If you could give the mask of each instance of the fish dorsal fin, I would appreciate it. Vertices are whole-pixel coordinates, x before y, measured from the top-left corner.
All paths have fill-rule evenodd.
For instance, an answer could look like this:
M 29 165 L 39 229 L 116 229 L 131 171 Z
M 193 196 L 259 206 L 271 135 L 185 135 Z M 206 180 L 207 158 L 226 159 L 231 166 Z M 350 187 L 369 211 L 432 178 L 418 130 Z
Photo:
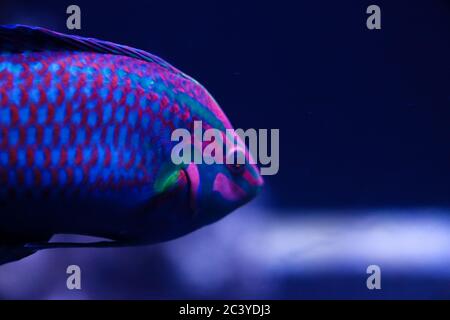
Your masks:
M 21 25 L 0 25 L 0 53 L 4 52 L 19 53 L 28 51 L 30 52 L 53 51 L 69 51 L 90 52 L 119 55 L 130 57 L 148 62 L 154 62 L 170 71 L 184 76 L 183 73 L 162 59 L 145 51 L 127 46 L 114 43 L 93 38 L 87 38 L 79 36 L 60 33 L 40 27 Z

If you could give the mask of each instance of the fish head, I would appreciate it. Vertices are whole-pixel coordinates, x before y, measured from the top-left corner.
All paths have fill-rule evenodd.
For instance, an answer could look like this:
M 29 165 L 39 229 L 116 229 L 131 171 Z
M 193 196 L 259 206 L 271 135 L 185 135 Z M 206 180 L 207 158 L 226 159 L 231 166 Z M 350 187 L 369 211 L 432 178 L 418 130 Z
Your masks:
M 191 163 L 185 170 L 189 182 L 190 194 L 190 207 L 193 214 L 194 218 L 199 219 L 200 224 L 209 224 L 218 220 L 252 200 L 260 191 L 264 183 L 262 178 L 256 165 L 247 163 L 245 164 L 197 164 Z
M 163 157 L 158 159 L 156 176 L 151 189 L 151 201 L 147 201 L 147 193 L 141 195 L 143 205 L 136 210 L 137 218 L 133 219 L 125 238 L 151 243 L 170 240 L 186 234 L 217 221 L 252 200 L 263 187 L 264 182 L 252 153 L 251 143 L 248 148 L 243 138 L 232 126 L 225 114 L 208 92 L 196 82 L 189 80 L 184 87 L 194 85 L 194 89 L 180 91 L 174 96 L 179 99 L 178 104 L 187 110 L 189 117 L 179 117 L 170 134 L 170 143 L 163 144 Z M 200 130 L 200 139 L 197 139 L 196 130 Z M 197 161 L 196 157 L 199 153 L 201 160 Z M 178 158 L 181 149 L 183 156 Z M 208 140 L 208 132 L 212 133 Z M 191 94 L 187 98 L 187 91 Z M 153 144 L 148 146 L 155 148 Z
M 259 169 L 252 155 L 241 138 L 227 122 L 221 129 L 213 128 L 220 132 L 216 138 L 208 141 L 203 141 L 201 146 L 203 162 L 199 163 L 190 163 L 185 170 L 190 188 L 190 206 L 195 217 L 201 225 L 209 224 L 215 222 L 256 197 L 262 188 L 264 182 Z M 214 161 L 208 161 L 208 153 L 206 150 L 215 144 L 219 144 L 215 151 L 221 150 L 220 155 L 214 154 Z M 212 128 L 207 124 L 205 129 L 208 130 Z

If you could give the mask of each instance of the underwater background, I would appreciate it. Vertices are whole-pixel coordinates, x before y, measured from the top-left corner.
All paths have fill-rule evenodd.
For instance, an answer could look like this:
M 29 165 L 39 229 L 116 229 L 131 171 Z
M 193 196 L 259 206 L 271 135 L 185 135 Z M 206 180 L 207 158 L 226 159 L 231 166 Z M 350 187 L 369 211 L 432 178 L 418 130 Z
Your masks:
M 128 1 L 120 3 L 105 1 L 43 1 L 1 0 L 0 5 L 0 24 L 21 23 L 126 44 L 158 55 L 201 82 L 211 92 L 236 128 L 280 128 L 280 172 L 266 178 L 266 187 L 258 199 L 215 224 L 171 242 L 145 247 L 118 249 L 63 249 L 43 251 L 17 262 L 0 266 L 0 299 L 93 299 L 97 298 L 128 299 L 216 299 L 379 298 L 450 298 L 450 0 L 417 1 L 266 1 Z M 69 32 L 66 28 L 66 8 L 72 4 L 80 5 L 82 13 L 82 31 Z M 72 264 L 80 265 L 82 272 L 82 291 L 66 289 L 66 267 Z M 372 4 L 380 5 L 382 14 L 382 30 L 371 31 L 366 28 L 366 8 Z M 382 290 L 368 290 L 366 267 L 372 264 L 379 265 L 382 273 Z

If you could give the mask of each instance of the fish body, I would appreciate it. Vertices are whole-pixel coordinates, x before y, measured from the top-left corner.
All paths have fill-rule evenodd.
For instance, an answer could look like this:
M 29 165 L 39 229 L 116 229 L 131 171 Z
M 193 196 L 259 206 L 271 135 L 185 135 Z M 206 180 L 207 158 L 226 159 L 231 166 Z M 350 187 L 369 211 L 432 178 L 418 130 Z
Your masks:
M 245 188 L 252 188 L 247 195 L 232 205 L 226 205 L 226 199 L 213 200 L 218 194 L 211 192 L 214 182 L 220 173 L 222 185 L 234 179 L 225 166 L 174 165 L 171 159 L 171 151 L 176 142 L 171 140 L 172 131 L 178 128 L 192 129 L 194 121 L 201 120 L 205 129 L 214 128 L 223 131 L 232 127 L 226 116 L 206 89 L 196 81 L 157 57 L 139 50 L 98 40 L 64 35 L 40 28 L 22 26 L 0 27 L 0 243 L 19 245 L 35 241 L 47 241 L 53 234 L 62 233 L 84 234 L 137 243 L 151 243 L 172 239 L 217 220 L 254 196 L 254 191 L 262 185 L 262 180 L 255 167 L 248 167 L 253 178 Z M 200 198 L 209 212 L 198 213 L 202 208 L 193 208 L 193 198 Z

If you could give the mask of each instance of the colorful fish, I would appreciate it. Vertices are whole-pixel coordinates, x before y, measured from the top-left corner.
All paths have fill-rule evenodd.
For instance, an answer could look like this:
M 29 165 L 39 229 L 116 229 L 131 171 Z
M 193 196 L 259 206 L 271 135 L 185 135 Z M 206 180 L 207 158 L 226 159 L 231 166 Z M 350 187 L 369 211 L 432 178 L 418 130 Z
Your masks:
M 197 82 L 158 57 L 140 50 L 109 42 L 58 33 L 42 28 L 15 25 L 0 27 L 0 264 L 19 259 L 41 249 L 63 247 L 141 245 L 173 239 L 216 221 L 253 198 L 264 183 L 256 165 L 198 164 L 193 163 L 176 165 L 171 161 L 171 151 L 176 142 L 171 141 L 171 133 L 178 128 L 192 129 L 193 121 L 201 121 L 203 129 L 214 128 L 224 131 L 233 127 L 212 96 Z M 48 242 L 54 234 L 76 234 L 96 236 L 114 240 L 87 244 Z M 243 141 L 239 139 L 239 147 L 231 152 L 248 152 Z

